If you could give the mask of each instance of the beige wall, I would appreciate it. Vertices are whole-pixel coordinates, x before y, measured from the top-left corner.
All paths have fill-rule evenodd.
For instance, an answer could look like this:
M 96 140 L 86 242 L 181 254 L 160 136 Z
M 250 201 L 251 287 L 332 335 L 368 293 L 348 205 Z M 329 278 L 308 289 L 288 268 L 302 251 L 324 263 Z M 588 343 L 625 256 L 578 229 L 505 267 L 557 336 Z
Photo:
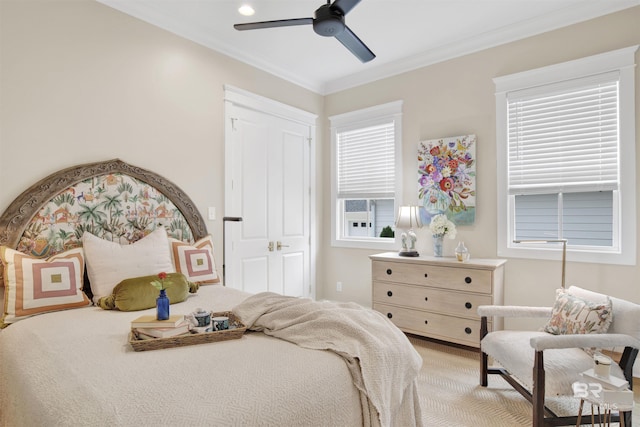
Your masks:
M 496 257 L 496 179 L 495 110 L 492 78 L 640 43 L 640 7 L 410 72 L 406 74 L 323 97 L 159 29 L 91 0 L 0 0 L 0 212 L 28 186 L 56 170 L 81 163 L 117 158 L 162 174 L 186 191 L 205 215 L 207 206 L 217 206 L 219 218 L 223 211 L 223 84 L 230 84 L 320 115 L 316 162 L 320 245 L 318 272 L 318 297 L 371 303 L 369 254 L 376 251 L 331 248 L 329 239 L 330 217 L 329 137 L 327 116 L 400 99 L 404 100 L 403 142 L 405 201 L 416 200 L 416 145 L 419 140 L 473 133 L 477 134 L 478 180 L 477 218 L 473 226 L 459 227 L 459 238 L 464 240 L 474 257 Z M 510 304 L 545 304 L 550 301 L 560 273 L 560 263 L 511 259 L 506 268 L 506 302 Z M 640 302 L 639 266 L 628 267 L 568 263 L 567 282 Z M 220 249 L 221 245 L 221 220 L 206 222 Z M 430 236 L 422 229 L 418 249 L 430 254 Z M 451 255 L 456 241 L 446 241 L 445 250 Z M 335 292 L 335 282 L 343 282 L 343 293 Z M 638 105 L 640 90 L 640 76 L 636 85 Z M 640 106 L 637 106 L 638 127 L 640 134 Z
M 497 179 L 494 87 L 492 78 L 592 55 L 640 43 L 640 6 L 622 12 L 423 68 L 415 71 L 327 96 L 325 102 L 325 112 L 328 116 L 399 99 L 403 99 L 403 135 L 404 203 L 417 203 L 417 142 L 421 140 L 469 134 L 477 134 L 477 212 L 475 224 L 469 226 L 460 226 L 457 240 L 445 240 L 445 255 L 452 255 L 458 240 L 463 240 L 474 257 L 497 257 L 496 195 Z M 325 260 L 324 298 L 354 300 L 364 304 L 371 303 L 371 280 L 369 255 L 377 251 L 331 248 L 328 232 L 323 243 Z M 546 305 L 553 301 L 555 288 L 560 285 L 560 262 L 510 259 L 506 266 L 505 303 L 510 304 Z M 579 285 L 640 303 L 640 266 L 617 266 L 597 264 L 569 263 L 567 267 L 567 283 Z M 424 228 L 419 233 L 418 249 L 425 254 L 432 254 L 431 237 Z M 636 68 L 636 100 L 637 132 L 640 136 L 640 71 Z M 324 228 L 330 228 L 329 210 L 330 193 L 324 192 Z M 324 147 L 323 162 L 330 165 L 329 144 Z M 336 292 L 336 281 L 342 282 L 343 292 Z M 325 177 L 325 187 L 329 189 L 330 177 Z M 640 63 L 640 57 L 637 53 L 636 63 Z
M 222 247 L 222 217 L 224 213 L 223 114 L 223 84 L 229 84 L 321 115 L 323 97 L 91 0 L 0 0 L 0 47 L 0 213 L 26 188 L 54 171 L 77 164 L 119 158 L 127 162 L 162 174 L 189 194 L 205 218 L 208 206 L 217 207 L 218 221 L 207 221 L 207 228 L 213 233 L 217 249 Z

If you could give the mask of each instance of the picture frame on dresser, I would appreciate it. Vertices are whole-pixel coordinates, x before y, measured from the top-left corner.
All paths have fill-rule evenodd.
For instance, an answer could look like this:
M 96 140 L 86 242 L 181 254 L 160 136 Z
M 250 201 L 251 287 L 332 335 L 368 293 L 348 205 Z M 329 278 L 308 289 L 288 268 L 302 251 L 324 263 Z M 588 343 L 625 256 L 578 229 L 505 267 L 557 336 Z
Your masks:
M 372 293 L 373 309 L 386 315 L 398 328 L 407 333 L 470 347 L 480 348 L 480 317 L 477 313 L 477 307 L 481 305 L 502 305 L 504 301 L 504 267 L 507 261 L 503 259 L 473 259 L 460 263 L 456 258 L 423 256 L 410 258 L 398 256 L 394 251 L 369 256 L 372 262 Z M 493 318 L 488 323 L 489 330 L 503 330 L 503 318 Z

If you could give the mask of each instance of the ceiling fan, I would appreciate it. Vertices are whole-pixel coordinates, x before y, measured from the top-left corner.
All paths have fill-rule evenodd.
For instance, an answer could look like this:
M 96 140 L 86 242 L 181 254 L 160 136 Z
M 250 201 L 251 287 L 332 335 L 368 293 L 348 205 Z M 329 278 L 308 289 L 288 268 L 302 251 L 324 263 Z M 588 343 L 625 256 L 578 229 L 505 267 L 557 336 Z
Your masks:
M 332 3 L 328 0 L 327 3 L 319 7 L 314 14 L 314 18 L 305 18 L 291 19 L 235 24 L 234 28 L 241 31 L 247 30 L 291 26 L 305 25 L 312 24 L 315 32 L 321 36 L 330 37 L 335 37 L 349 50 L 364 63 L 374 59 L 375 55 L 345 24 L 345 15 L 362 0 L 336 0 Z

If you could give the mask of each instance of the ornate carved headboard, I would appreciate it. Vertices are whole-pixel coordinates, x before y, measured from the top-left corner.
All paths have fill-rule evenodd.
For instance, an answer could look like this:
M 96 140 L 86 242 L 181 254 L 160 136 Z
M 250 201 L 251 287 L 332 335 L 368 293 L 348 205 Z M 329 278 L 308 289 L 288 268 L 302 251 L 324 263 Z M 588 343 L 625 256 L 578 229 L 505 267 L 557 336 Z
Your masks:
M 0 217 L 0 245 L 4 245 L 38 257 L 46 257 L 80 245 L 82 236 L 86 230 L 100 237 L 121 243 L 133 243 L 160 226 L 164 226 L 170 236 L 190 243 L 205 236 L 207 232 L 203 218 L 190 198 L 174 184 L 156 173 L 126 163 L 118 159 L 108 161 L 79 165 L 56 172 L 33 185 L 17 197 Z

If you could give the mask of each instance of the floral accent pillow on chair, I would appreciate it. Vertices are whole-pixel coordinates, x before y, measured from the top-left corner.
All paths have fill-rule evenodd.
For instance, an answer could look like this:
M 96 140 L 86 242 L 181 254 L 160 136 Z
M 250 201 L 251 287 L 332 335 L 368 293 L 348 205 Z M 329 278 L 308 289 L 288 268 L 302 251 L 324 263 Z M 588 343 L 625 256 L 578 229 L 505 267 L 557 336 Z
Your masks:
M 552 310 L 552 316 L 542 330 L 551 334 L 557 335 L 576 334 L 606 333 L 613 319 L 611 299 L 607 298 L 606 302 L 598 303 L 589 301 L 579 297 L 570 294 L 564 290 L 560 289 L 556 292 L 556 300 Z

